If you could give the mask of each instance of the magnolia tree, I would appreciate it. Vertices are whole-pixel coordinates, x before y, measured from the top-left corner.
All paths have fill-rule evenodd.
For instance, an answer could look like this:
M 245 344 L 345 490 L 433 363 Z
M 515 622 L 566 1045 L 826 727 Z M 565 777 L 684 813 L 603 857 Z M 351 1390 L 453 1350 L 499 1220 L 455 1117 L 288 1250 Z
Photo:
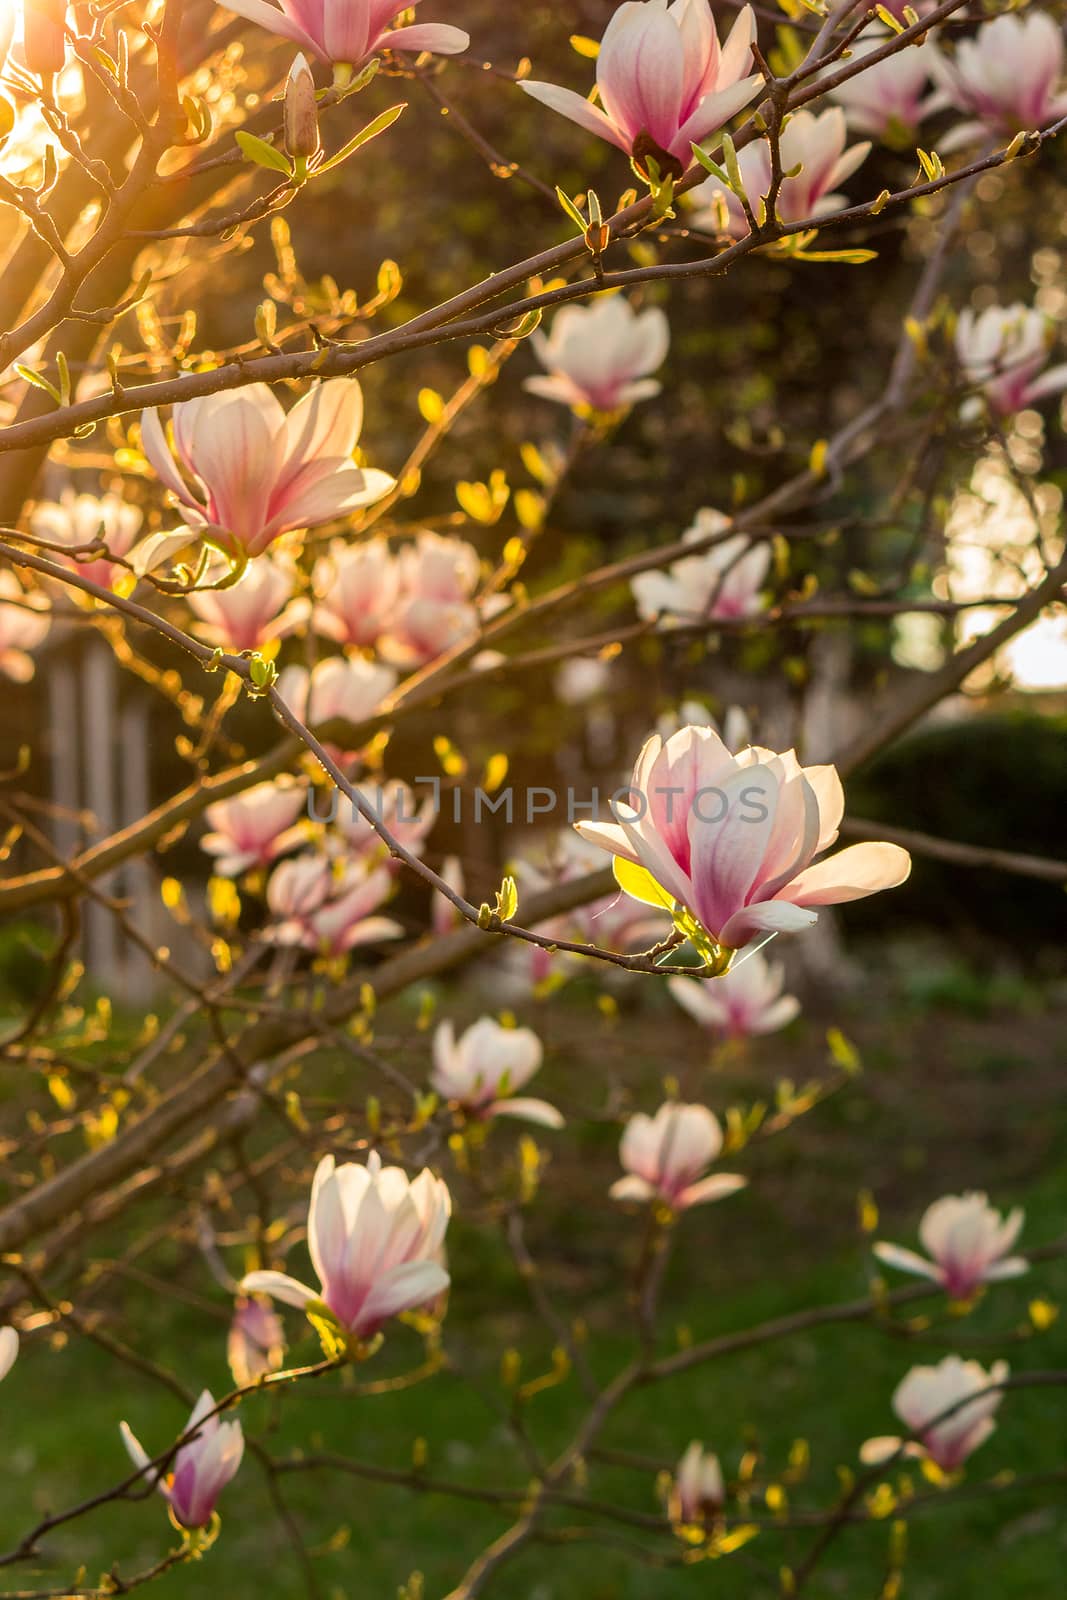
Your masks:
M 6 1462 L 31 1445 L 46 1477 L 51 1431 L 20 1397 L 35 1364 L 59 1368 L 89 1343 L 113 1366 L 114 1433 L 72 1505 L 45 1503 L 5 1467 L 4 1502 L 23 1528 L 0 1562 L 19 1596 L 126 1594 L 223 1544 L 257 1473 L 274 1509 L 260 1541 L 292 1544 L 293 1576 L 255 1592 L 318 1593 L 322 1532 L 289 1504 L 298 1475 L 334 1506 L 393 1487 L 489 1511 L 498 1531 L 482 1550 L 453 1519 L 451 1600 L 514 1592 L 513 1558 L 591 1541 L 661 1573 L 733 1562 L 745 1594 L 815 1594 L 843 1533 L 867 1529 L 871 1593 L 898 1594 L 910 1518 L 961 1498 L 1042 1487 L 996 1447 L 996 1417 L 1067 1374 L 1002 1352 L 1021 1335 L 1007 1312 L 975 1360 L 960 1317 L 1058 1247 L 980 1193 L 918 1197 L 920 1250 L 878 1241 L 867 1296 L 724 1334 L 716 1311 L 678 1342 L 668 1261 L 687 1234 L 726 1249 L 751 1153 L 849 1078 L 855 1060 L 839 1033 L 824 1077 L 733 1105 L 702 1069 L 707 1043 L 777 1033 L 798 1015 L 778 954 L 809 939 L 822 908 L 895 889 L 918 852 L 1063 883 L 1062 863 L 992 853 L 848 816 L 842 781 L 983 672 L 1063 598 L 1067 561 L 1041 441 L 1067 374 L 1052 353 L 1061 290 L 1005 303 L 972 273 L 1007 215 L 1018 255 L 1042 244 L 1040 205 L 1026 203 L 1067 121 L 1061 19 L 1037 5 L 779 2 L 779 9 L 682 0 L 503 8 L 456 0 L 133 0 L 128 4 L 1 0 L 0 675 L 29 695 L 88 634 L 181 730 L 166 793 L 116 831 L 62 844 L 38 781 L 49 743 L 29 741 L 0 787 L 5 862 L 0 911 L 49 930 L 43 977 L 5 1025 L 0 1365 Z M 855 1439 L 845 1460 L 811 1440 L 784 1459 L 719 1434 L 701 1377 L 740 1351 L 844 1321 L 885 1329 L 884 1437 Z M 509 783 L 516 717 L 593 702 L 630 661 L 727 664 L 735 693 L 669 707 L 626 677 L 627 772 L 608 770 L 604 801 Z M 669 990 L 690 1048 L 639 1085 L 585 1072 L 549 1100 L 536 1096 L 546 1006 L 612 1010 L 599 982 Z M 607 1125 L 612 1153 L 580 1163 L 581 1213 L 612 1229 L 613 1289 L 573 1293 L 530 1245 L 557 1151 Z M 301 1404 L 418 1386 L 426 1420 L 407 1460 L 376 1458 L 372 1426 L 345 1452 L 323 1450 Z M 804 746 L 804 645 L 829 629 L 866 645 L 862 710 Z M 495 1240 L 528 1297 L 531 1328 L 454 1345 L 462 1288 Z M 434 1451 L 435 1388 L 449 1376 L 500 1418 L 511 1467 L 458 1465 Z M 977 593 L 963 584 L 951 537 L 957 503 L 987 486 L 1013 504 L 1014 545 Z M 105 971 L 84 972 L 78 944 L 88 916 L 109 919 L 157 975 L 155 1010 L 131 1021 Z M 650 1458 L 631 1404 L 652 1385 L 689 1385 L 691 1430 L 668 1459 Z M 159 1305 L 169 1297 L 219 1335 L 233 1385 L 156 1346 Z M 577 490 L 632 475 L 635 443 L 660 475 L 626 503 L 624 554 L 603 560 L 604 519 Z M 502 855 L 459 861 L 434 836 L 462 805 L 514 825 Z M 810 367 L 824 338 L 845 387 L 831 409 L 801 387 L 790 338 Z M 703 344 L 672 410 L 673 351 L 697 325 L 722 330 L 723 374 Z M 138 867 L 175 926 L 163 941 L 111 875 Z M 478 1016 L 430 980 L 495 961 Z M 105 1575 L 87 1573 L 78 1539 L 123 1505 Z M 774 314 L 766 288 L 791 297 L 791 335 L 743 340 Z M 423 1593 L 415 1535 L 394 1577 L 410 1600 Z M 137 1414 L 154 1385 L 176 1406 L 168 1432 Z M 910 1365 L 903 1335 L 932 1328 L 940 1359 Z M 484 753 L 477 716 L 506 688 L 508 709 Z M 456 188 L 418 180 L 454 143 Z M 540 1414 L 550 1390 L 567 1390 L 568 1436 Z M 133 1522 L 157 1553 L 139 1565 L 122 1541 Z M 937 651 L 919 664 L 903 648 L 916 622 Z M 414 728 L 430 734 L 439 765 L 426 774 Z M 490 256 L 476 276 L 456 230 Z M 556 830 L 548 849 L 528 840 L 538 817 Z

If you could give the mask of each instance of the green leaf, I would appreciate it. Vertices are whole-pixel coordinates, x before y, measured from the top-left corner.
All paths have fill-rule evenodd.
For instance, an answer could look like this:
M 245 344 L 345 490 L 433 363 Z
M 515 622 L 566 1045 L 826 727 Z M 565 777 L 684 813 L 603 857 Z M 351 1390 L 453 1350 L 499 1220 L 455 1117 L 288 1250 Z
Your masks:
M 558 202 L 565 213 L 572 219 L 584 235 L 588 224 L 586 219 L 574 201 L 569 198 L 563 189 L 557 186 L 555 191 Z
M 514 877 L 509 875 L 504 878 L 501 887 L 497 892 L 496 899 L 496 911 L 502 921 L 507 922 L 512 920 L 516 915 L 519 903 L 517 885 Z
M 264 140 L 248 132 L 242 130 L 235 133 L 236 140 L 246 159 L 262 167 L 283 173 L 287 177 L 291 176 L 291 165 L 285 156 Z
M 613 871 L 616 881 L 623 892 L 642 903 L 670 911 L 674 909 L 675 903 L 673 899 L 654 878 L 648 870 L 617 855 L 613 860 Z
M 315 170 L 316 176 L 339 165 L 358 149 L 392 125 L 406 109 L 406 102 L 401 102 L 382 113 L 368 124 L 331 157 L 319 165 Z

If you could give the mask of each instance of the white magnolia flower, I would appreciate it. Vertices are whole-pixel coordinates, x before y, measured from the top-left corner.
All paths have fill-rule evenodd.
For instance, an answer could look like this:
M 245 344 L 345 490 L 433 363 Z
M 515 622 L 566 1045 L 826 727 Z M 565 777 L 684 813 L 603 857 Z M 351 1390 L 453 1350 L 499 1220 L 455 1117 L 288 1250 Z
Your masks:
M 705 1523 L 720 1512 L 725 1502 L 726 1492 L 722 1469 L 717 1455 L 706 1451 L 700 1441 L 692 1441 L 679 1462 L 673 1485 L 669 1507 L 672 1522 L 693 1525 Z
M 598 297 L 590 306 L 566 306 L 555 315 L 548 337 L 537 331 L 530 340 L 548 375 L 527 378 L 523 386 L 530 392 L 568 406 L 603 413 L 615 412 L 659 393 L 662 386 L 650 376 L 664 363 L 669 345 L 669 325 L 663 311 L 653 307 L 637 314 L 625 296 L 617 294 Z
M 733 620 L 754 616 L 763 608 L 760 593 L 772 558 L 768 541 L 750 542 L 747 535 L 740 534 L 715 543 L 702 552 L 674 561 L 667 570 L 641 573 L 631 579 L 631 587 L 640 618 L 668 627 L 709 620 Z M 703 508 L 681 539 L 688 544 L 725 531 L 731 526 L 728 518 L 717 512 Z
M 951 1299 L 966 1300 L 983 1284 L 1013 1278 L 1026 1272 L 1029 1266 L 1023 1257 L 1007 1255 L 1019 1235 L 1024 1219 L 1024 1211 L 1017 1207 L 1006 1217 L 989 1205 L 985 1193 L 971 1192 L 958 1196 L 946 1196 L 933 1203 L 925 1212 L 919 1224 L 919 1238 L 929 1253 L 929 1259 L 892 1243 L 878 1242 L 873 1251 L 883 1263 L 939 1282 Z
M 639 1112 L 628 1121 L 620 1146 L 620 1160 L 629 1175 L 614 1183 L 610 1192 L 614 1199 L 645 1201 L 658 1198 L 677 1211 L 726 1197 L 746 1185 L 745 1178 L 732 1174 L 702 1175 L 721 1150 L 724 1138 L 717 1118 L 704 1106 L 669 1102 L 662 1105 L 653 1118 Z
M 892 1402 L 897 1415 L 917 1439 L 906 1443 L 898 1437 L 883 1436 L 866 1441 L 860 1457 L 872 1465 L 898 1455 L 927 1455 L 943 1473 L 954 1473 L 994 1430 L 993 1416 L 1002 1399 L 1001 1386 L 1010 1374 L 1006 1362 L 996 1361 L 987 1373 L 979 1363 L 948 1354 L 937 1366 L 914 1366 L 897 1387 Z
M 19 1343 L 18 1335 L 15 1329 L 9 1326 L 4 1326 L 0 1331 L 0 1379 L 4 1378 L 11 1370 L 18 1355 Z
M 35 670 L 31 652 L 45 639 L 52 624 L 47 599 L 38 591 L 24 590 L 13 572 L 0 568 L 0 674 L 18 683 L 29 682 Z
M 443 1099 L 457 1104 L 472 1116 L 484 1120 L 503 1114 L 555 1128 L 563 1126 L 563 1119 L 557 1109 L 542 1100 L 516 1097 L 512 1092 L 523 1087 L 539 1070 L 544 1056 L 540 1039 L 528 1028 L 504 1028 L 491 1017 L 483 1016 L 457 1039 L 451 1021 L 441 1022 L 434 1035 L 432 1086 Z
M 771 1033 L 785 1027 L 800 1013 L 800 1003 L 794 996 L 783 994 L 784 972 L 780 963 L 769 963 L 757 949 L 744 956 L 724 976 L 706 981 L 676 976 L 668 979 L 668 989 L 679 1005 L 703 1027 L 722 1037 L 740 1038 Z

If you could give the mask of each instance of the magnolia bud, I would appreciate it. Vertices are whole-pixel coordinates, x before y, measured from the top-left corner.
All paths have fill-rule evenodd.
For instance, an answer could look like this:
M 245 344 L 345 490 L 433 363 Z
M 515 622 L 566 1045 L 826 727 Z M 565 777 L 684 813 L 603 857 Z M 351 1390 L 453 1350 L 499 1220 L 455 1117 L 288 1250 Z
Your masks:
M 284 94 L 284 140 L 287 153 L 295 160 L 308 160 L 318 152 L 320 145 L 317 108 L 314 79 L 305 57 L 300 53 L 294 60 L 287 79 Z
M 44 78 L 50 78 L 62 70 L 66 52 L 65 23 L 67 0 L 24 0 L 23 15 L 23 54 L 28 71 Z

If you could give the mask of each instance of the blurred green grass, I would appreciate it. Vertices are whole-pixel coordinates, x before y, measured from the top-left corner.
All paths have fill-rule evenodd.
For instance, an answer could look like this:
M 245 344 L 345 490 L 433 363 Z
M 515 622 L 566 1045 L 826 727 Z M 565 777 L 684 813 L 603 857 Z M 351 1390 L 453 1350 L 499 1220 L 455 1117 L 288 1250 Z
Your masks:
M 743 1158 L 753 1183 L 743 1195 L 686 1218 L 665 1285 L 662 1350 L 866 1292 L 870 1260 L 855 1224 L 856 1190 L 871 1187 L 883 1208 L 881 1234 L 910 1242 L 920 1210 L 940 1192 L 984 1186 L 998 1206 L 1025 1203 L 1030 1246 L 1062 1236 L 1067 1208 L 1067 1151 L 1062 1118 L 1062 1026 L 1048 1007 L 974 1010 L 972 982 L 928 974 L 877 1014 L 860 999 L 839 1018 L 862 1047 L 867 1069 L 845 1092 Z M 607 1427 L 600 1443 L 671 1466 L 693 1436 L 718 1451 L 730 1477 L 747 1449 L 759 1450 L 768 1476 L 782 1472 L 795 1439 L 811 1442 L 811 1474 L 791 1492 L 797 1507 L 827 1506 L 865 1437 L 894 1429 L 889 1396 L 906 1367 L 958 1348 L 986 1363 L 1003 1354 L 1018 1371 L 1067 1365 L 1067 1328 L 1062 1320 L 1040 1337 L 1013 1340 L 1035 1295 L 1067 1303 L 1067 1262 L 1057 1261 L 990 1295 L 971 1318 L 910 1338 L 859 1325 L 799 1333 L 634 1393 Z M 525 1293 L 501 1240 L 464 1220 L 462 1206 L 450 1239 L 453 1285 L 444 1345 L 456 1368 L 407 1390 L 360 1396 L 336 1376 L 242 1407 L 243 1425 L 275 1455 L 325 1450 L 404 1472 L 416 1438 L 429 1440 L 428 1473 L 445 1481 L 520 1487 L 530 1475 L 508 1428 L 498 1361 L 505 1346 L 521 1346 L 524 1380 L 548 1368 L 552 1338 L 528 1319 Z M 116 1424 L 124 1416 L 150 1450 L 161 1450 L 186 1420 L 179 1400 L 80 1340 L 53 1351 L 32 1340 L 3 1390 L 4 1488 L 0 1498 L 0 1550 L 9 1549 L 38 1517 L 120 1479 L 126 1468 Z M 426 1600 L 440 1600 L 510 1519 L 506 1510 L 310 1470 L 285 1475 L 281 1487 L 307 1538 L 323 1600 L 390 1600 L 414 1570 L 424 1574 Z M 621 1224 L 602 1194 L 614 1162 L 615 1128 L 589 1121 L 557 1153 L 529 1221 L 530 1239 L 560 1309 L 591 1324 L 597 1377 L 607 1379 L 634 1351 L 624 1285 L 639 1252 L 639 1221 Z M 1062 1485 L 946 1506 L 913 1518 L 905 1593 L 912 1600 L 1040 1600 L 1060 1593 L 1067 1546 Z M 810 1537 L 766 1534 L 736 1559 L 666 1571 L 636 1565 L 611 1545 L 531 1546 L 490 1584 L 486 1594 L 530 1600 L 683 1600 L 712 1591 L 728 1600 L 776 1594 L 778 1565 L 797 1563 Z M 173 1570 L 153 1588 L 165 1600 L 213 1595 L 295 1597 L 309 1592 L 252 1454 L 222 1499 L 223 1534 L 202 1563 Z M 668 1048 L 679 1022 L 669 1008 L 643 1007 L 608 1032 L 575 998 L 536 1016 L 550 1049 L 539 1091 L 572 1109 L 592 1100 L 583 1072 L 615 1052 L 644 1103 L 654 1101 L 657 1076 L 680 1067 Z M 123 1577 L 155 1562 L 175 1541 L 160 1499 L 107 1508 L 43 1540 L 44 1560 L 0 1571 L 0 1593 L 70 1582 L 81 1565 L 92 1582 L 115 1560 Z M 194 1389 L 226 1390 L 225 1323 L 131 1283 L 114 1294 L 115 1327 Z M 1056 1389 L 1007 1395 L 995 1435 L 974 1459 L 967 1480 L 1063 1469 L 1067 1397 Z M 817 1025 L 712 1069 L 690 1049 L 681 1088 L 717 1106 L 764 1091 L 786 1064 L 799 1080 L 825 1056 Z M 884 1578 L 888 1523 L 847 1530 L 806 1592 L 815 1600 L 875 1600 Z M 525 1423 L 544 1454 L 561 1449 L 585 1408 L 574 1377 L 529 1403 Z M 655 1472 L 587 1462 L 590 1496 L 656 1513 Z M 410 1330 L 397 1328 L 359 1381 L 399 1375 L 419 1364 L 422 1349 Z M 317 1354 L 296 1313 L 286 1313 L 294 1362 Z M 555 1511 L 550 1524 L 559 1530 L 588 1519 Z M 670 1554 L 671 1540 L 651 1538 L 651 1547 Z

